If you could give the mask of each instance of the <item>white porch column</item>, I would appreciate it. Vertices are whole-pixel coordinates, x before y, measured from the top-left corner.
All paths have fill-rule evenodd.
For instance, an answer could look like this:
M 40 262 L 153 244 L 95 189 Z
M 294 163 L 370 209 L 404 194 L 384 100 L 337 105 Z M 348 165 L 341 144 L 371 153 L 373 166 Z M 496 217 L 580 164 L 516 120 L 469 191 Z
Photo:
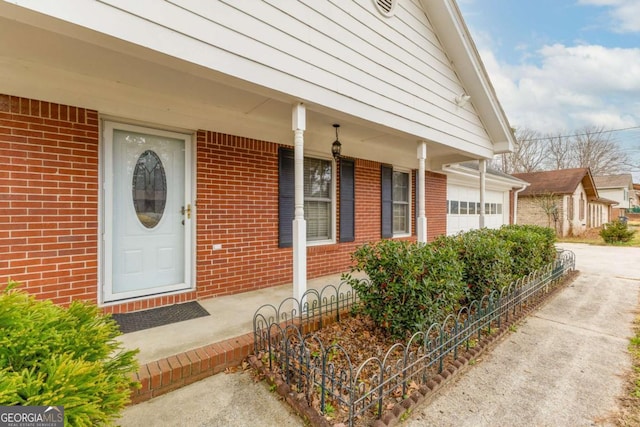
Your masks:
M 306 290 L 307 286 L 306 243 L 306 222 L 304 218 L 304 139 L 303 135 L 306 127 L 306 110 L 303 103 L 293 104 L 292 113 L 292 129 L 294 133 L 294 208 L 295 206 L 293 225 L 293 297 L 300 302 L 303 294 Z
M 417 239 L 418 243 L 427 243 L 427 229 L 426 206 L 425 175 L 425 165 L 427 153 L 427 145 L 425 141 L 419 141 L 417 148 L 417 156 L 419 165 L 418 174 L 418 186 L 416 195 L 418 207 L 417 230 Z
M 480 207 L 479 224 L 479 228 L 485 228 L 485 204 L 486 182 L 486 160 L 482 159 L 483 160 L 479 160 L 479 169 L 480 191 Z

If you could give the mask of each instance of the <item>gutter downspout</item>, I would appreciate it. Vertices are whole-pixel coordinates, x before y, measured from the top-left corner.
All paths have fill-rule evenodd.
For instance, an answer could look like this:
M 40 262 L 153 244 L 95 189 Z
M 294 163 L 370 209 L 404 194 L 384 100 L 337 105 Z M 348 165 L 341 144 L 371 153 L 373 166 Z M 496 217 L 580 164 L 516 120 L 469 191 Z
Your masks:
M 529 186 L 529 183 L 525 183 L 527 184 L 523 184 L 522 188 L 521 188 L 514 192 L 514 204 L 513 221 L 513 225 L 517 224 L 517 216 L 518 198 L 518 194 Z

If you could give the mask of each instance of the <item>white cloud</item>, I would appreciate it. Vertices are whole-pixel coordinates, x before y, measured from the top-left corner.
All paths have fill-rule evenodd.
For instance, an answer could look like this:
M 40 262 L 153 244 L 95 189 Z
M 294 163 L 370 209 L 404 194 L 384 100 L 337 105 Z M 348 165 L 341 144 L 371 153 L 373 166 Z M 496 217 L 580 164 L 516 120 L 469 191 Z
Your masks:
M 640 125 L 640 117 L 638 105 L 640 98 L 640 49 L 607 48 L 596 45 L 585 45 L 569 47 L 560 43 L 543 47 L 536 52 L 535 62 L 516 65 L 500 63 L 490 50 L 481 48 L 480 52 L 495 89 L 512 125 L 532 128 L 543 132 L 570 131 L 588 125 L 600 125 L 609 128 L 619 128 Z
M 631 32 L 640 32 L 640 2 L 637 0 L 579 0 L 577 4 L 606 7 L 610 8 L 609 15 L 612 20 L 612 31 L 624 33 Z

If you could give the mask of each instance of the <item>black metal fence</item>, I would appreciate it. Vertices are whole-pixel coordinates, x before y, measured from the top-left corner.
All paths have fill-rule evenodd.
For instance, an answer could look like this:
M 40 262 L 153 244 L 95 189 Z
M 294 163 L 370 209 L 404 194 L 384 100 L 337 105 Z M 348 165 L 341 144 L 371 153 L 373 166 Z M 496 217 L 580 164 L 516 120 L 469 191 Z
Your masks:
M 263 354 L 271 370 L 277 371 L 291 388 L 304 395 L 311 404 L 313 399 L 322 414 L 338 405 L 348 411 L 349 426 L 354 425 L 356 419 L 382 416 L 385 399 L 395 396 L 406 396 L 412 387 L 426 384 L 434 376 L 442 372 L 447 361 L 455 361 L 462 351 L 468 350 L 484 337 L 522 314 L 524 309 L 535 307 L 544 295 L 551 291 L 563 276 L 575 268 L 575 255 L 569 251 L 559 251 L 556 261 L 533 273 L 516 281 L 499 292 L 495 291 L 446 318 L 443 322 L 416 333 L 405 343 L 396 343 L 383 354 L 373 355 L 358 366 L 354 366 L 347 351 L 338 344 L 325 345 L 313 331 L 332 322 L 338 322 L 357 302 L 357 296 L 348 285 L 328 286 L 320 291 L 308 290 L 300 302 L 290 297 L 277 306 L 265 305 L 258 309 L 253 318 L 256 354 Z

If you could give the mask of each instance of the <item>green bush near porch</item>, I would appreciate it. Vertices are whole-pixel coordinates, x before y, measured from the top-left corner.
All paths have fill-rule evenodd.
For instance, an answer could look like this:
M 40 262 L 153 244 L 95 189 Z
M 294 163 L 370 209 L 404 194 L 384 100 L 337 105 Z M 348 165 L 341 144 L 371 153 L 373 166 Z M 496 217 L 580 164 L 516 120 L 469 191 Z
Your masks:
M 115 339 L 120 333 L 118 326 L 108 315 L 102 315 L 96 306 L 82 302 L 74 302 L 66 309 L 47 301 L 40 301 L 17 288 L 19 284 L 10 281 L 8 285 L 0 294 L 0 405 L 64 406 L 65 425 L 88 426 L 109 424 L 116 420 L 130 399 L 130 387 L 138 385 L 131 380 L 131 374 L 137 370 L 136 351 L 125 351 Z
M 532 272 L 548 264 L 554 260 L 556 256 L 556 235 L 553 229 L 534 225 L 507 225 L 497 230 L 497 234 L 500 239 L 508 241 L 512 268 L 512 273 L 515 278 L 526 276 Z
M 466 294 L 462 281 L 462 266 L 456 254 L 453 246 L 436 243 L 428 245 L 420 245 L 403 241 L 384 240 L 374 244 L 366 244 L 356 249 L 352 256 L 355 263 L 352 271 L 364 271 L 369 279 L 356 279 L 349 274 L 345 276 L 347 281 L 358 294 L 362 304 L 355 310 L 371 317 L 375 323 L 395 337 L 404 338 L 408 331 L 418 330 L 423 324 L 440 320 L 442 313 L 455 310 Z
M 356 310 L 369 316 L 392 336 L 402 338 L 420 329 L 426 324 L 442 321 L 447 315 L 455 312 L 463 305 L 510 285 L 515 279 L 525 276 L 554 260 L 556 256 L 554 231 L 543 227 L 511 225 L 496 230 L 488 229 L 475 230 L 453 236 L 442 236 L 427 245 L 401 241 L 387 240 L 361 246 L 351 255 L 354 262 L 351 273 L 361 270 L 368 275 L 368 279 L 358 279 L 349 274 L 344 277 L 357 293 L 361 303 Z
M 510 255 L 511 243 L 500 238 L 494 230 L 488 229 L 480 229 L 458 234 L 458 235 L 440 238 L 446 241 L 450 241 L 455 248 L 458 257 L 463 265 L 463 279 L 468 291 L 467 301 L 479 300 L 493 289 L 500 289 L 508 285 L 513 281 L 512 266 Z

